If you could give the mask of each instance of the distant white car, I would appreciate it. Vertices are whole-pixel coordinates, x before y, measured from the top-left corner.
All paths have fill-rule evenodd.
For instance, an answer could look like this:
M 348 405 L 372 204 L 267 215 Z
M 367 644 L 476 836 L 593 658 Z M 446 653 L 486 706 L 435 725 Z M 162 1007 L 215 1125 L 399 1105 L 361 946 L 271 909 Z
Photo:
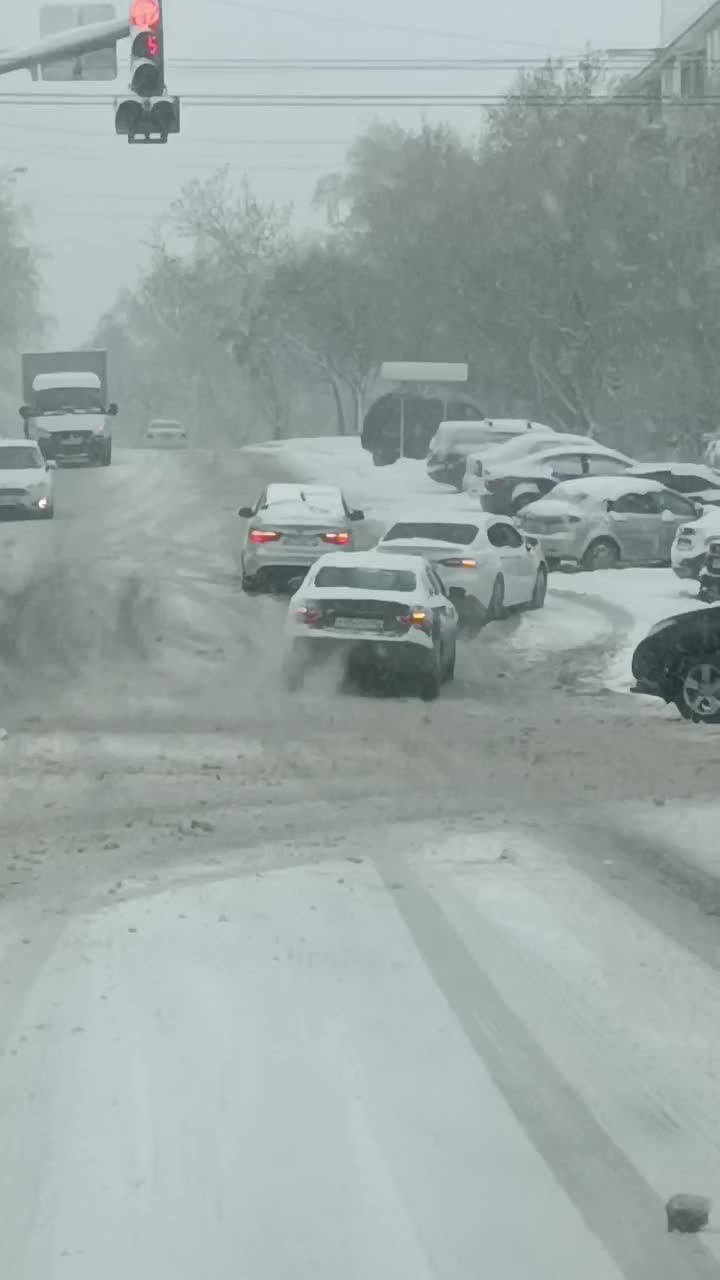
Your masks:
M 539 428 L 530 435 L 516 436 L 497 445 L 490 445 L 483 449 L 469 454 L 467 458 L 463 486 L 465 492 L 479 495 L 483 490 L 482 477 L 485 469 L 516 462 L 521 459 L 530 459 L 549 448 L 557 446 L 587 444 L 588 437 L 574 434 L 557 432 L 550 428 Z
M 577 478 L 619 475 L 625 472 L 635 461 L 631 458 L 583 436 L 582 443 L 566 443 L 560 437 L 557 442 L 548 442 L 532 456 L 484 465 L 482 474 L 478 479 L 478 495 L 484 510 L 507 515 L 515 515 L 529 503 L 549 493 L 559 483 Z
M 318 558 L 334 550 L 349 552 L 354 548 L 354 523 L 364 520 L 364 511 L 349 508 L 340 489 L 335 486 L 292 483 L 270 483 L 253 507 L 240 507 L 239 516 L 249 521 L 241 554 L 242 586 L 246 592 L 285 589 L 295 580 L 300 581 Z
M 188 443 L 187 431 L 181 423 L 173 420 L 153 420 L 147 427 L 144 438 L 146 446 L 154 448 L 165 448 L 169 449 L 186 448 Z
M 57 464 L 54 460 L 45 460 L 36 442 L 23 439 L 0 439 L 0 513 L 42 519 L 51 519 L 54 514 L 54 474 Z
M 334 654 L 350 669 L 370 669 L 379 673 L 409 674 L 415 677 L 419 694 L 425 700 L 436 699 L 443 681 L 454 678 L 458 614 L 433 566 L 417 556 L 385 555 L 370 551 L 326 554 L 311 569 L 298 592 L 291 599 L 286 623 L 283 673 L 286 686 L 291 692 L 299 689 L 310 666 Z
M 449 421 L 441 423 L 430 443 L 426 465 L 429 476 L 437 482 L 451 485 L 462 491 L 467 458 L 470 453 L 486 448 L 490 448 L 520 436 L 524 438 L 538 432 L 544 435 L 553 434 L 552 428 L 528 420 L 508 419 L 485 419 L 478 421 Z
M 625 473 L 655 480 L 672 490 L 697 500 L 705 506 L 713 506 L 720 505 L 720 470 L 701 463 L 664 462 L 662 463 L 638 463 Z
M 558 484 L 548 496 L 528 505 L 519 515 L 523 529 L 538 538 L 549 563 L 573 562 L 588 570 L 611 568 L 621 563 L 644 564 L 668 564 L 671 559 L 671 550 L 676 529 L 697 513 L 693 501 L 664 487 L 654 480 L 625 475 L 590 477 Z
M 508 607 L 540 608 L 544 605 L 547 587 L 547 569 L 537 539 L 520 533 L 512 520 L 479 512 L 457 510 L 443 519 L 405 518 L 391 526 L 375 548 L 381 554 L 420 556 L 432 563 L 456 606 L 463 622 L 488 621 L 500 618 Z
M 705 557 L 707 548 L 711 540 L 720 537 L 720 509 L 711 508 L 698 518 L 692 519 L 681 524 L 676 533 L 671 550 L 671 563 L 674 573 L 680 578 L 698 580 Z

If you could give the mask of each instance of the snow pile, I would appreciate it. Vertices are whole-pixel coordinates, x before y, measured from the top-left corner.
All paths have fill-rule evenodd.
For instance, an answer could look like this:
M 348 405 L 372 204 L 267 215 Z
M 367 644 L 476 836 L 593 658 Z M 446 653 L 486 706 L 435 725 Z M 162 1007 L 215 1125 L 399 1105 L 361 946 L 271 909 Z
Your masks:
M 626 693 L 632 685 L 631 658 L 636 646 L 656 623 L 666 617 L 705 607 L 697 598 L 697 584 L 677 578 L 671 569 L 655 568 L 596 571 L 592 573 L 564 574 L 558 576 L 557 585 L 565 592 L 570 592 L 589 604 L 608 604 L 623 611 L 632 621 L 629 633 L 621 646 L 610 655 L 606 677 L 609 688 Z

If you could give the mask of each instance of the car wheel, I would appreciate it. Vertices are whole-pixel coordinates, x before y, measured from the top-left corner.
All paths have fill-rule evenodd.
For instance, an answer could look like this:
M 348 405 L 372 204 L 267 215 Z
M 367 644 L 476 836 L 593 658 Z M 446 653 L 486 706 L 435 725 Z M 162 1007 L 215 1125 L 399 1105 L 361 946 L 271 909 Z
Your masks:
M 715 654 L 695 656 L 686 659 L 678 674 L 678 681 L 675 702 L 680 714 L 686 719 L 696 723 L 715 724 L 720 723 L 720 653 Z
M 455 676 L 456 656 L 457 650 L 455 641 L 453 641 L 451 652 L 445 667 L 444 677 L 447 682 L 453 681 Z
M 419 695 L 423 701 L 433 701 L 439 696 L 442 679 L 441 677 L 442 669 L 441 661 L 439 663 L 437 654 L 435 654 L 433 660 L 433 665 L 427 670 L 421 673 L 418 684 L 418 689 Z
M 248 594 L 254 594 L 258 592 L 259 587 L 255 578 L 243 575 L 241 579 L 241 589 Z
M 499 575 L 495 581 L 492 592 L 487 611 L 487 615 L 488 621 L 496 621 L 501 620 L 504 616 L 504 597 L 505 587 L 503 578 Z
M 109 449 L 103 456 L 102 461 L 102 465 L 106 467 L 111 465 L 112 459 L 112 449 Z
M 537 575 L 533 592 L 529 605 L 530 610 L 538 610 L 544 608 L 547 591 L 547 573 L 544 568 L 540 568 Z
M 616 567 L 620 559 L 620 551 L 618 545 L 610 539 L 600 538 L 592 542 L 585 552 L 580 563 L 582 568 L 588 571 L 593 571 L 612 568 Z

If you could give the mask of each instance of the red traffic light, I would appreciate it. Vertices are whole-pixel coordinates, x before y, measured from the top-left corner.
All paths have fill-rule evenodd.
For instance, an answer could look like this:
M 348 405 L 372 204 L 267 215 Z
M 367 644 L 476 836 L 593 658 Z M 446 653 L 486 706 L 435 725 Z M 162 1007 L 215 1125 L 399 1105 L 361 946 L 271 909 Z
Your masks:
M 154 29 L 160 25 L 161 16 L 159 0 L 132 0 L 129 13 L 129 22 L 132 27 L 143 29 Z

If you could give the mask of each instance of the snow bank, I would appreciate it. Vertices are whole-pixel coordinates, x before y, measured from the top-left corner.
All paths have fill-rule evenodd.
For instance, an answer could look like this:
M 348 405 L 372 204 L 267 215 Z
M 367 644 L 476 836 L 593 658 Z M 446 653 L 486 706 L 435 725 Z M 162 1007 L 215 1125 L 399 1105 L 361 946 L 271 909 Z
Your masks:
M 634 648 L 653 626 L 665 617 L 705 607 L 697 598 L 697 584 L 677 578 L 671 569 L 655 568 L 598 571 L 593 573 L 563 574 L 558 576 L 555 584 L 565 592 L 574 593 L 579 600 L 598 605 L 606 604 L 623 610 L 633 621 L 625 641 L 609 655 L 606 677 L 609 689 L 627 693 L 632 684 L 631 660 Z

